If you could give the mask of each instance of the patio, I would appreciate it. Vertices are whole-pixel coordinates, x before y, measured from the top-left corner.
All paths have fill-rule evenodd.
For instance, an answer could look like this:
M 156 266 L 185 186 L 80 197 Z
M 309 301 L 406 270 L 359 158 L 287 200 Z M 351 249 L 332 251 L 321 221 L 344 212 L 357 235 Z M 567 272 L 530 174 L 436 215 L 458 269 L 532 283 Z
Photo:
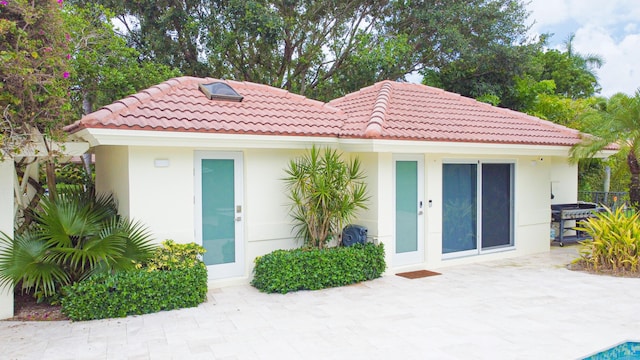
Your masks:
M 528 257 L 437 269 L 443 275 L 411 280 L 391 275 L 363 284 L 319 291 L 268 295 L 246 286 L 210 289 L 208 301 L 197 308 L 119 319 L 84 322 L 0 322 L 0 359 L 300 359 L 576 359 L 624 341 L 640 339 L 640 280 L 597 276 L 566 270 L 563 266 L 576 256 L 577 246 L 553 247 L 551 252 Z

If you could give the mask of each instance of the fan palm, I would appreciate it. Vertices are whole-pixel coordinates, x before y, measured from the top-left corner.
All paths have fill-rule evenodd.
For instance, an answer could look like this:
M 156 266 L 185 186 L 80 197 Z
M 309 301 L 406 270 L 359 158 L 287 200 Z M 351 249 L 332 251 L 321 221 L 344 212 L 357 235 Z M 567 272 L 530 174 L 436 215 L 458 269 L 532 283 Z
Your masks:
M 80 189 L 72 189 L 59 194 L 53 199 L 43 198 L 40 209 L 36 214 L 36 222 L 33 227 L 11 239 L 3 233 L 0 239 L 0 277 L 0 286 L 16 286 L 21 283 L 22 289 L 39 297 L 48 297 L 54 295 L 62 286 L 78 282 L 95 273 L 133 268 L 135 261 L 141 261 L 150 257 L 154 248 L 149 232 L 140 224 L 118 216 L 116 202 L 112 196 L 94 196 Z
M 640 208 L 640 164 L 638 160 L 640 156 L 640 88 L 631 96 L 621 93 L 614 95 L 601 105 L 599 109 L 591 111 L 583 117 L 584 129 L 595 136 L 586 137 L 571 149 L 571 156 L 573 160 L 593 157 L 600 151 L 614 144 L 619 146 L 621 154 L 626 157 L 626 162 L 630 172 L 629 197 L 631 203 L 636 209 Z

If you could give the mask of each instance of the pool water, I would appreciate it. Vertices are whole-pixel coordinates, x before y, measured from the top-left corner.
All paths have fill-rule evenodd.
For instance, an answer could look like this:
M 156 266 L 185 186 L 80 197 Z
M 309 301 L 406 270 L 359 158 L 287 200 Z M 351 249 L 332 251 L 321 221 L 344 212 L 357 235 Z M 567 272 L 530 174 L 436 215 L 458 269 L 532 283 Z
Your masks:
M 616 346 L 585 358 L 582 360 L 640 360 L 640 342 L 626 342 Z

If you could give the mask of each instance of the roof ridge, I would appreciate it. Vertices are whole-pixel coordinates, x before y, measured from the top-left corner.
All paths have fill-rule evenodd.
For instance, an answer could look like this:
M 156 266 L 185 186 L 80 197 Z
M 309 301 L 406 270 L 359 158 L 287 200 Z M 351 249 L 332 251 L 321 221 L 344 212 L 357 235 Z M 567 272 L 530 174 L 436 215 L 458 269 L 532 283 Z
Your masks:
M 371 138 L 380 137 L 382 132 L 382 128 L 385 122 L 387 109 L 391 96 L 393 87 L 391 81 L 382 81 L 380 89 L 367 125 L 365 129 L 365 137 Z

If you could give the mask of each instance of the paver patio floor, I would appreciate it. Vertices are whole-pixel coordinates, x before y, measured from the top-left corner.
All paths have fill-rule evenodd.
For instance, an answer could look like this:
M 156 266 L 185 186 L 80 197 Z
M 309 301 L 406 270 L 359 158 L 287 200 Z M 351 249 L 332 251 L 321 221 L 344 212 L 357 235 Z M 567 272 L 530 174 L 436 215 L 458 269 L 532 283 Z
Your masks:
M 412 280 L 392 275 L 357 285 L 318 291 L 304 291 L 285 295 L 261 293 L 248 285 L 209 290 L 207 302 L 196 308 L 118 319 L 83 322 L 0 322 L 0 359 L 344 359 L 576 359 L 624 341 L 640 339 L 640 279 L 599 276 L 570 271 L 563 267 L 576 255 L 576 246 L 561 248 L 554 247 L 551 252 L 534 256 L 438 269 L 443 275 Z

